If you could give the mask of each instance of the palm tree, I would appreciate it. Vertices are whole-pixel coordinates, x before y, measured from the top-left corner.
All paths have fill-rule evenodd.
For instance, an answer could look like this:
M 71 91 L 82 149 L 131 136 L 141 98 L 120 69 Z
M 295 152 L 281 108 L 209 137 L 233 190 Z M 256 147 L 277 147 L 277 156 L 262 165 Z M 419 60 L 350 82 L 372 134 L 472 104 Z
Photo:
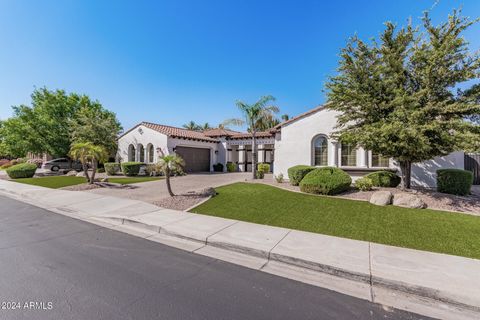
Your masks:
M 257 125 L 257 129 L 260 131 L 265 131 L 274 127 L 280 123 L 280 120 L 277 118 L 272 114 L 270 114 L 258 120 Z
M 289 119 L 290 118 L 288 114 L 284 114 L 281 116 L 281 120 L 284 121 L 288 121 Z
M 195 121 L 192 121 L 188 122 L 189 123 L 183 125 L 183 128 L 190 130 L 196 131 L 199 130 L 199 125 L 194 122 Z
M 212 129 L 212 128 L 207 121 L 206 123 L 200 126 L 200 130 L 207 130 Z
M 262 129 L 258 126 L 263 122 L 266 122 L 265 119 L 274 119 L 274 114 L 279 112 L 279 108 L 272 105 L 267 105 L 275 100 L 274 96 L 269 95 L 261 97 L 255 104 L 250 104 L 237 100 L 236 105 L 243 114 L 243 119 L 230 119 L 225 121 L 224 123 L 240 126 L 245 124 L 248 126 L 248 130 L 252 136 L 252 169 L 253 179 L 256 179 L 257 152 L 256 137 L 256 133 Z
M 85 176 L 90 185 L 94 183 L 95 175 L 99 162 L 105 162 L 108 158 L 108 153 L 106 149 L 101 146 L 95 145 L 89 142 L 81 142 L 72 144 L 69 155 L 72 159 L 80 161 L 82 165 Z M 88 170 L 88 164 L 92 164 L 92 175 L 89 177 Z
M 185 165 L 184 160 L 179 156 L 175 154 L 165 155 L 161 151 L 161 155 L 158 162 L 158 167 L 165 175 L 167 188 L 168 192 L 171 197 L 175 196 L 171 188 L 170 177 L 173 172 L 182 172 Z

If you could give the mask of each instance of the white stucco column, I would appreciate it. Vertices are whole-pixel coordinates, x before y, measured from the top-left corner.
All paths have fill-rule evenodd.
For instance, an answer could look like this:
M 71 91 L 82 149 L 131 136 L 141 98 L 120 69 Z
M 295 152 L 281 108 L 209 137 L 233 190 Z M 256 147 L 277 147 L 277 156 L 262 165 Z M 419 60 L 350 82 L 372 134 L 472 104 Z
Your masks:
M 262 163 L 265 162 L 265 156 L 264 158 L 265 153 L 264 149 L 265 147 L 266 146 L 262 144 L 257 146 L 258 156 L 258 160 L 257 158 L 258 163 Z
M 331 141 L 328 146 L 329 150 L 328 151 L 328 165 L 330 166 L 337 167 L 339 166 L 338 155 L 338 142 L 336 141 Z
M 357 150 L 357 166 L 362 167 L 367 167 L 368 163 L 368 153 L 363 147 L 359 147 Z
M 238 148 L 238 155 L 239 167 L 239 171 L 244 172 L 246 171 L 246 157 L 245 146 L 243 145 L 239 145 Z

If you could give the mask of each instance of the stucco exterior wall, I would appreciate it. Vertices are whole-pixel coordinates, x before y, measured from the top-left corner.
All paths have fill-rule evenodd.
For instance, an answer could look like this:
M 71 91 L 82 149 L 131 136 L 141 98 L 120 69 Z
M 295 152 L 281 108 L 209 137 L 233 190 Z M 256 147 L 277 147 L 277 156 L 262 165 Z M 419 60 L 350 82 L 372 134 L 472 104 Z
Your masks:
M 301 164 L 306 165 L 313 165 L 312 150 L 312 139 L 320 134 L 327 136 L 328 140 L 328 165 L 335 166 L 337 161 L 338 153 L 336 144 L 329 136 L 334 130 L 336 123 L 336 117 L 338 113 L 334 111 L 324 109 L 304 118 L 298 120 L 282 127 L 281 132 L 277 134 L 275 138 L 274 171 L 275 175 L 283 174 L 285 178 L 289 177 L 287 171 L 290 167 Z
M 464 152 L 458 151 L 460 152 L 454 152 L 448 155 L 440 157 L 437 157 L 431 160 L 426 161 L 419 163 L 412 164 L 411 179 L 412 186 L 428 188 L 436 188 L 436 170 L 441 169 L 455 168 L 458 169 L 464 169 Z M 402 173 L 397 163 L 393 162 L 393 167 L 397 167 L 399 174 Z
M 163 149 L 167 146 L 167 136 L 149 128 L 141 125 L 119 138 L 118 142 L 117 161 L 122 162 L 128 161 L 128 153 L 129 145 L 133 143 L 138 153 L 138 147 L 141 143 L 146 150 L 148 143 L 153 144 L 154 150 L 154 162 L 158 162 L 158 155 L 156 149 L 159 147 Z M 144 161 L 148 161 L 147 156 Z
M 330 138 L 330 134 L 335 131 L 337 112 L 327 109 L 323 109 L 313 114 L 286 125 L 281 128 L 281 132 L 276 134 L 275 141 L 275 154 L 274 175 L 282 174 L 288 180 L 288 168 L 297 165 L 313 165 L 312 139 L 318 135 L 325 135 L 328 139 L 328 165 L 341 167 L 340 154 L 340 147 L 337 142 Z M 412 186 L 431 188 L 436 188 L 436 170 L 442 168 L 453 168 L 464 169 L 464 152 L 455 152 L 448 155 L 412 165 Z M 358 147 L 356 155 L 356 167 L 364 168 L 371 167 L 371 152 Z M 388 167 L 397 169 L 399 174 L 401 173 L 398 165 L 391 159 Z M 351 174 L 354 181 L 368 172 Z
M 159 155 L 156 148 L 160 148 L 166 154 L 170 154 L 174 153 L 174 148 L 179 146 L 210 149 L 210 157 L 211 161 L 210 166 L 210 170 L 213 170 L 213 164 L 221 161 L 224 165 L 225 152 L 216 154 L 215 151 L 222 149 L 222 144 L 213 142 L 208 142 L 188 140 L 184 139 L 172 138 L 165 135 L 142 125 L 140 125 L 120 138 L 118 142 L 117 161 L 122 162 L 128 161 L 129 145 L 135 145 L 137 155 L 138 153 L 138 147 L 142 144 L 146 151 L 149 144 L 153 144 L 154 156 L 153 163 L 157 163 Z M 147 153 L 145 153 L 145 162 L 149 162 Z

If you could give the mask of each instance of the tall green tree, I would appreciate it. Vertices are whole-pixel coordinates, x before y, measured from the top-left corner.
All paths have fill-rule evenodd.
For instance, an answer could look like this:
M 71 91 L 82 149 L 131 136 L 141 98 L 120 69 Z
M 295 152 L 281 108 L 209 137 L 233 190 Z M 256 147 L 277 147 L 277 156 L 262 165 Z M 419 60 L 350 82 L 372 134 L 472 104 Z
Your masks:
M 106 131 L 112 129 L 111 134 L 118 134 L 119 126 L 114 114 L 102 108 L 98 101 L 92 101 L 88 96 L 72 93 L 68 94 L 63 90 L 50 90 L 46 88 L 34 89 L 31 98 L 31 105 L 13 106 L 13 116 L 3 122 L 0 128 L 0 146 L 3 152 L 14 157 L 24 157 L 28 152 L 37 153 L 46 153 L 56 156 L 65 156 L 69 152 L 73 136 L 77 137 L 83 135 L 78 131 L 73 135 L 72 130 L 80 124 L 86 125 L 85 129 L 86 134 L 82 136 L 82 140 L 96 143 L 103 139 Z M 100 119 L 100 125 L 106 125 L 104 130 L 98 129 L 101 127 L 92 122 Z M 86 121 L 85 117 L 90 117 L 91 121 Z M 109 144 L 112 139 L 108 139 Z
M 252 137 L 252 169 L 253 179 L 257 178 L 256 171 L 257 173 L 257 142 L 256 133 L 262 129 L 260 125 L 269 119 L 274 118 L 274 114 L 279 112 L 279 108 L 269 104 L 275 101 L 274 97 L 270 95 L 263 96 L 256 102 L 252 104 L 248 104 L 242 101 L 237 100 L 236 105 L 244 117 L 240 119 L 236 118 L 227 120 L 223 123 L 240 126 L 247 125 L 248 129 Z
M 82 97 L 81 103 L 82 107 L 78 110 L 71 122 L 70 136 L 72 143 L 83 142 L 89 142 L 94 145 L 101 146 L 107 151 L 110 156 L 114 155 L 117 149 L 117 139 L 122 130 L 122 126 L 117 119 L 115 113 L 114 113 L 103 108 L 101 104 L 96 101 L 92 102 L 86 97 Z
M 411 180 L 411 164 L 439 156 L 446 155 L 457 150 L 474 148 L 472 141 L 480 139 L 478 124 L 465 119 L 480 114 L 480 106 L 478 102 L 479 90 L 468 89 L 464 91 L 455 90 L 459 84 L 479 77 L 480 61 L 478 54 L 469 52 L 467 41 L 462 37 L 462 32 L 477 21 L 461 16 L 460 11 L 454 11 L 444 23 L 433 25 L 427 11 L 424 15 L 422 27 L 414 28 L 410 25 L 400 28 L 389 22 L 378 40 L 367 43 L 354 36 L 342 51 L 338 69 L 338 74 L 330 78 L 326 85 L 329 109 L 339 111 L 337 132 L 333 135 L 338 138 L 395 159 L 400 164 L 403 188 L 410 188 Z

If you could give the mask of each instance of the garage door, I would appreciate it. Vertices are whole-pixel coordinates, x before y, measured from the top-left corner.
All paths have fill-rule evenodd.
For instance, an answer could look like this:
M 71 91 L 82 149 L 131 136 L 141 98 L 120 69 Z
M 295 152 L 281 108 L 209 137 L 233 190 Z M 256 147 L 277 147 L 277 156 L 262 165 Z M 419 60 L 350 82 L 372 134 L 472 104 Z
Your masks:
M 187 147 L 176 147 L 175 152 L 184 159 L 185 163 L 185 172 L 206 172 L 210 171 L 210 149 L 199 148 Z

